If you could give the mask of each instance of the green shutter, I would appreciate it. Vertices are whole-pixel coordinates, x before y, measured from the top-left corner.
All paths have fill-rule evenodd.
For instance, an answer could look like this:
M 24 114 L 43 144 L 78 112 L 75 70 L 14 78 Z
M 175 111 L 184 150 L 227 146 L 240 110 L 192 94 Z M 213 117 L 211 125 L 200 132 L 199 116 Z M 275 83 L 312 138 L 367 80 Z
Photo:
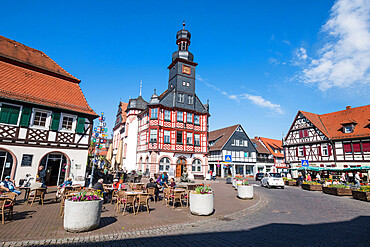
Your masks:
M 21 116 L 20 123 L 19 125 L 21 126 L 28 127 L 29 125 L 31 113 L 31 108 L 25 107 L 23 107 Z
M 0 123 L 8 123 L 10 112 L 10 106 L 8 105 L 3 104 L 1 105 L 0 118 Z
M 59 127 L 60 119 L 60 113 L 56 112 L 53 112 L 52 117 L 52 122 L 50 128 L 52 130 L 58 131 Z
M 85 118 L 78 117 L 77 122 L 76 133 L 83 134 L 84 132 L 85 122 Z
M 19 107 L 11 107 L 10 112 L 9 120 L 9 124 L 14 124 L 15 126 L 18 122 L 19 117 L 20 109 Z

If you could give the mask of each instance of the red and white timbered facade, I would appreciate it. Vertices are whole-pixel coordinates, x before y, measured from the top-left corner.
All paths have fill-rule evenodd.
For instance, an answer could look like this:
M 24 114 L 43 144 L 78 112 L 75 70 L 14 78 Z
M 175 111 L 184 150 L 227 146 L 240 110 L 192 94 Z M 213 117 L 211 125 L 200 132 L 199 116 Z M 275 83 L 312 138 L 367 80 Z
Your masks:
M 301 165 L 301 160 L 309 160 L 310 166 L 325 167 L 334 167 L 343 168 L 370 165 L 370 121 L 367 116 L 370 116 L 370 105 L 355 108 L 347 107 L 347 110 L 320 115 L 299 111 L 285 139 L 284 147 L 286 163 L 294 167 Z

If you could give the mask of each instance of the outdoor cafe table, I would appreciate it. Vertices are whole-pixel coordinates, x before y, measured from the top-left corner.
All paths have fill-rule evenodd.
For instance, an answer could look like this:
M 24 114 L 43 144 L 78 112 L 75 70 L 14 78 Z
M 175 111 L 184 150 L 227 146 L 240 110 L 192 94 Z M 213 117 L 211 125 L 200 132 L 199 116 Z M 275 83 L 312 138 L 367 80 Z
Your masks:
M 30 187 L 19 187 L 20 190 L 25 190 L 24 196 L 24 200 L 25 202 L 28 198 L 30 190 Z

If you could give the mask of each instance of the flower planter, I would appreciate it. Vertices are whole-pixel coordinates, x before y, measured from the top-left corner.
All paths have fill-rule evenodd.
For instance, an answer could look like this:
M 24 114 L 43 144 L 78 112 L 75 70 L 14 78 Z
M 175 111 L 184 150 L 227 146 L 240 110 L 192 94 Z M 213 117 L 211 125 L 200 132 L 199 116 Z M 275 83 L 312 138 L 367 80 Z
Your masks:
M 190 212 L 195 215 L 204 215 L 204 216 L 212 214 L 214 209 L 214 194 L 197 194 L 192 192 L 191 191 L 189 200 L 190 206 Z
M 284 181 L 285 185 L 290 186 L 296 186 L 297 184 L 297 182 L 295 181 L 285 181 L 285 183 Z
M 238 195 L 239 198 L 242 199 L 253 199 L 253 186 L 249 185 L 238 185 L 237 189 Z
M 370 192 L 359 191 L 353 190 L 352 191 L 352 195 L 354 199 L 365 201 L 370 201 Z
M 234 179 L 232 179 L 232 185 L 235 189 L 236 185 L 236 180 Z
M 243 181 L 240 181 L 236 180 L 235 185 L 235 189 L 237 190 L 239 185 L 241 185 Z
M 70 200 L 65 200 L 64 219 L 64 229 L 69 232 L 83 232 L 95 229 L 99 226 L 102 208 L 103 204 L 103 200 L 87 201 L 74 202 Z
M 323 186 L 322 189 L 323 193 L 328 194 L 339 196 L 351 196 L 352 194 L 352 190 L 348 188 L 339 188 L 331 187 L 327 187 Z
M 231 177 L 227 177 L 226 180 L 226 184 L 232 184 L 232 178 Z
M 302 184 L 302 189 L 306 190 L 315 191 L 322 191 L 322 185 L 320 184 L 321 185 L 309 184 Z

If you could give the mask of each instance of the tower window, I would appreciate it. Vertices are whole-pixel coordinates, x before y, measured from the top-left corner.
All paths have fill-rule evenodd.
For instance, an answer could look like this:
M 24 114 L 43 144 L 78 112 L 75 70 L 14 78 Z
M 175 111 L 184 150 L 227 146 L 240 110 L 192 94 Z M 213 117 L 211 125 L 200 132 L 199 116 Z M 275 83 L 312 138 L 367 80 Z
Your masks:
M 193 96 L 188 96 L 188 104 L 193 104 Z
M 176 137 L 177 142 L 176 140 L 177 144 L 182 144 L 183 142 L 182 136 L 183 132 L 181 131 L 177 131 L 177 139 Z
M 151 119 L 157 119 L 158 117 L 158 109 L 156 108 L 152 108 L 151 111 Z
M 151 129 L 150 132 L 150 142 L 157 142 L 157 129 Z
M 183 80 L 183 86 L 187 85 L 186 84 L 185 80 L 184 82 Z
M 183 103 L 184 101 L 184 96 L 185 98 L 184 94 L 180 93 L 178 95 L 178 101 L 179 103 Z

